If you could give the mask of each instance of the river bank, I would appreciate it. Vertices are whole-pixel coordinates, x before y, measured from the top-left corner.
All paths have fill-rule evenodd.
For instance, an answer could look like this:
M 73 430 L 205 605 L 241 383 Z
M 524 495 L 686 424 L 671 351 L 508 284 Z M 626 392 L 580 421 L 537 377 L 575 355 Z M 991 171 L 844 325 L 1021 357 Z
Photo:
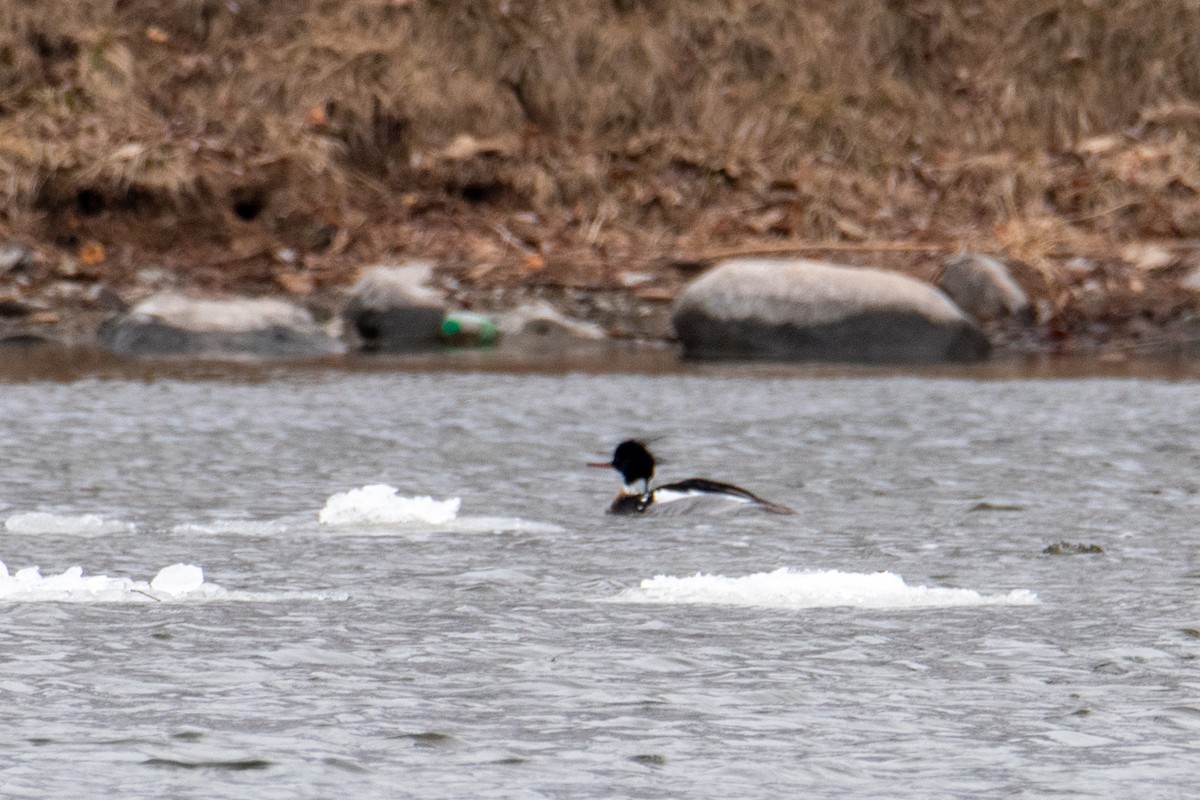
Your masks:
M 71 347 L 94 347 L 98 328 L 154 294 L 168 292 L 200 297 L 279 296 L 311 312 L 316 321 L 339 334 L 338 317 L 362 268 L 347 260 L 280 271 L 278 259 L 266 258 L 224 267 L 215 282 L 209 269 L 190 267 L 194 252 L 163 253 L 165 265 L 129 269 L 105 260 L 87 264 L 54 248 L 10 242 L 0 247 L 0 343 L 15 344 L 57 343 Z M 567 319 L 588 323 L 610 340 L 670 349 L 676 342 L 670 314 L 677 295 L 719 257 L 743 254 L 824 254 L 843 263 L 891 268 L 933 283 L 945 258 L 933 247 L 883 243 L 876 246 L 819 248 L 762 241 L 703 255 L 672 252 L 644 253 L 636 260 L 603 263 L 584 278 L 547 265 L 533 271 L 522 261 L 490 266 L 483 275 L 471 267 L 440 265 L 429 284 L 449 308 L 496 315 L 533 302 L 547 305 Z M 1007 262 L 1014 278 L 1028 294 L 1036 317 L 1030 324 L 1015 320 L 981 320 L 998 360 L 1027 356 L 1078 356 L 1105 359 L 1192 357 L 1200 351 L 1200 271 L 1164 248 L 1145 252 L 1171 258 L 1150 268 L 1116 259 L 1101 263 L 1074 256 L 1057 283 L 1049 285 L 1025 264 Z M 443 243 L 452 241 L 453 232 L 443 231 Z
M 420 259 L 435 265 L 438 288 L 450 306 L 492 312 L 542 298 L 572 318 L 598 323 L 614 338 L 669 342 L 669 305 L 687 283 L 722 258 L 759 254 L 798 256 L 893 270 L 932 282 L 947 257 L 964 250 L 1003 259 L 1035 307 L 1033 326 L 988 330 L 999 352 L 1094 353 L 1115 358 L 1191 351 L 1200 301 L 1200 186 L 1196 178 L 1200 23 L 1189 1 L 1069 4 L 1031 12 L 1024 3 L 680 3 L 375 2 L 371 0 L 162 4 L 94 1 L 59 8 L 36 4 L 7 9 L 0 46 L 0 239 L 0 336 L 82 342 L 101 321 L 164 289 L 203 296 L 284 296 L 328 321 L 364 266 Z

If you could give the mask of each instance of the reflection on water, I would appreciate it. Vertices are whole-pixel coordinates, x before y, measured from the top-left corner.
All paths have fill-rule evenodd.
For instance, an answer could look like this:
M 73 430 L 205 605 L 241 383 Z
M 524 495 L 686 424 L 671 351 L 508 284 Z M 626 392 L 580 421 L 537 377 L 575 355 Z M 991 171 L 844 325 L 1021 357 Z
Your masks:
M 1188 796 L 1199 764 L 1200 704 L 1194 690 L 1200 635 L 1196 608 L 1200 447 L 1194 433 L 1200 406 L 1192 365 L 1030 364 L 924 372 L 684 365 L 659 352 L 615 372 L 601 359 L 565 366 L 527 363 L 514 373 L 478 354 L 455 362 L 350 360 L 333 365 L 254 366 L 1 359 L 0 434 L 6 463 L 0 488 L 0 557 L 12 578 L 102 579 L 115 596 L 65 604 L 41 596 L 1 602 L 5 705 L 0 780 L 12 796 L 77 796 L 119 788 L 123 796 L 285 797 L 742 796 Z M 655 436 L 663 481 L 699 475 L 733 481 L 799 509 L 798 516 L 627 519 L 604 516 L 616 478 L 584 467 L 628 435 Z M 158 584 L 180 595 L 155 602 L 153 580 L 168 565 L 182 565 Z M 1104 551 L 1047 555 L 1046 547 L 1064 541 Z M 318 519 L 336 496 L 340 525 Z M 377 518 L 379 509 L 408 514 L 401 523 Z M 1079 378 L 1114 369 L 1121 377 Z

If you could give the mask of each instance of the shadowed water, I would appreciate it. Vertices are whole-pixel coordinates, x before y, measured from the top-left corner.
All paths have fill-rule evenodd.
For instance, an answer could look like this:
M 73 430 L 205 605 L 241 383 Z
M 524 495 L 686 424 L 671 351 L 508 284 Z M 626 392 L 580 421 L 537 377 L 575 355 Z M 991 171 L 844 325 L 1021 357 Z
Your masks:
M 140 595 L 123 602 L 0 601 L 0 783 L 8 796 L 73 797 L 103 792 L 142 797 L 677 797 L 681 796 L 1174 797 L 1191 793 L 1200 764 L 1200 570 L 1197 540 L 1200 395 L 1195 384 L 1133 379 L 987 381 L 893 376 L 791 377 L 776 374 L 554 375 L 308 371 L 291 376 L 125 377 L 14 381 L 0 387 L 0 521 L 0 558 L 11 572 L 34 565 L 50 577 L 79 564 L 85 574 L 147 582 L 169 564 L 195 564 L 227 595 L 174 603 Z M 629 435 L 655 436 L 663 481 L 699 475 L 736 482 L 800 514 L 633 519 L 604 516 L 618 477 L 583 467 Z M 911 588 L 967 588 L 988 599 L 1021 590 L 1037 596 L 1033 604 L 812 608 L 770 602 L 764 574 L 783 569 L 864 576 L 890 571 Z M 461 498 L 457 521 L 442 525 L 321 525 L 317 515 L 335 493 L 382 482 L 404 497 Z M 702 581 L 671 583 L 700 573 L 726 577 L 744 602 L 724 606 Z M 1047 555 L 1042 550 L 1059 542 L 1102 547 L 1101 554 Z M 786 602 L 795 590 L 784 572 L 770 583 Z

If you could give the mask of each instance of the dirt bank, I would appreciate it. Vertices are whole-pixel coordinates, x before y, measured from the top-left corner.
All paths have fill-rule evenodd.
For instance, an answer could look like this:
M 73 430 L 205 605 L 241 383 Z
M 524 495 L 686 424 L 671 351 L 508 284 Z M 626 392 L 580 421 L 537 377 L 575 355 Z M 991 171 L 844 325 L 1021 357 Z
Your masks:
M 664 337 L 667 304 L 685 282 L 723 254 L 788 253 L 891 268 L 932 279 L 944 256 L 964 248 L 1002 256 L 1039 307 L 1035 331 L 998 333 L 1010 346 L 1136 352 L 1176 348 L 1192 341 L 1200 210 L 1200 17 L 1189 0 L 1018 2 L 727 2 L 434 0 L 194 0 L 166 5 L 148 0 L 83 0 L 69 4 L 6 4 L 0 11 L 0 237 L 32 253 L 0 276 L 0 320 L 8 332 L 77 327 L 163 285 L 208 292 L 285 293 L 327 314 L 361 265 L 417 257 L 437 262 L 444 288 L 455 302 L 484 309 L 540 294 L 620 335 Z

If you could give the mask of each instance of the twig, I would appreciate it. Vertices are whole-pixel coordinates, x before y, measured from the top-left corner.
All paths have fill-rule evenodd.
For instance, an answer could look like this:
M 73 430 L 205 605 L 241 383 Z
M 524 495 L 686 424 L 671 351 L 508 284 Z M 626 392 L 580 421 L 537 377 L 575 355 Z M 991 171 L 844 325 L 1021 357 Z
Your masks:
M 498 223 L 489 222 L 488 224 L 492 229 L 506 244 L 527 254 L 531 254 L 537 251 L 523 242 L 504 226 Z
M 1067 217 L 1066 220 L 1071 223 L 1076 223 L 1090 220 L 1116 213 L 1123 210 L 1140 204 L 1140 201 L 1126 201 L 1100 210 L 1072 217 Z

